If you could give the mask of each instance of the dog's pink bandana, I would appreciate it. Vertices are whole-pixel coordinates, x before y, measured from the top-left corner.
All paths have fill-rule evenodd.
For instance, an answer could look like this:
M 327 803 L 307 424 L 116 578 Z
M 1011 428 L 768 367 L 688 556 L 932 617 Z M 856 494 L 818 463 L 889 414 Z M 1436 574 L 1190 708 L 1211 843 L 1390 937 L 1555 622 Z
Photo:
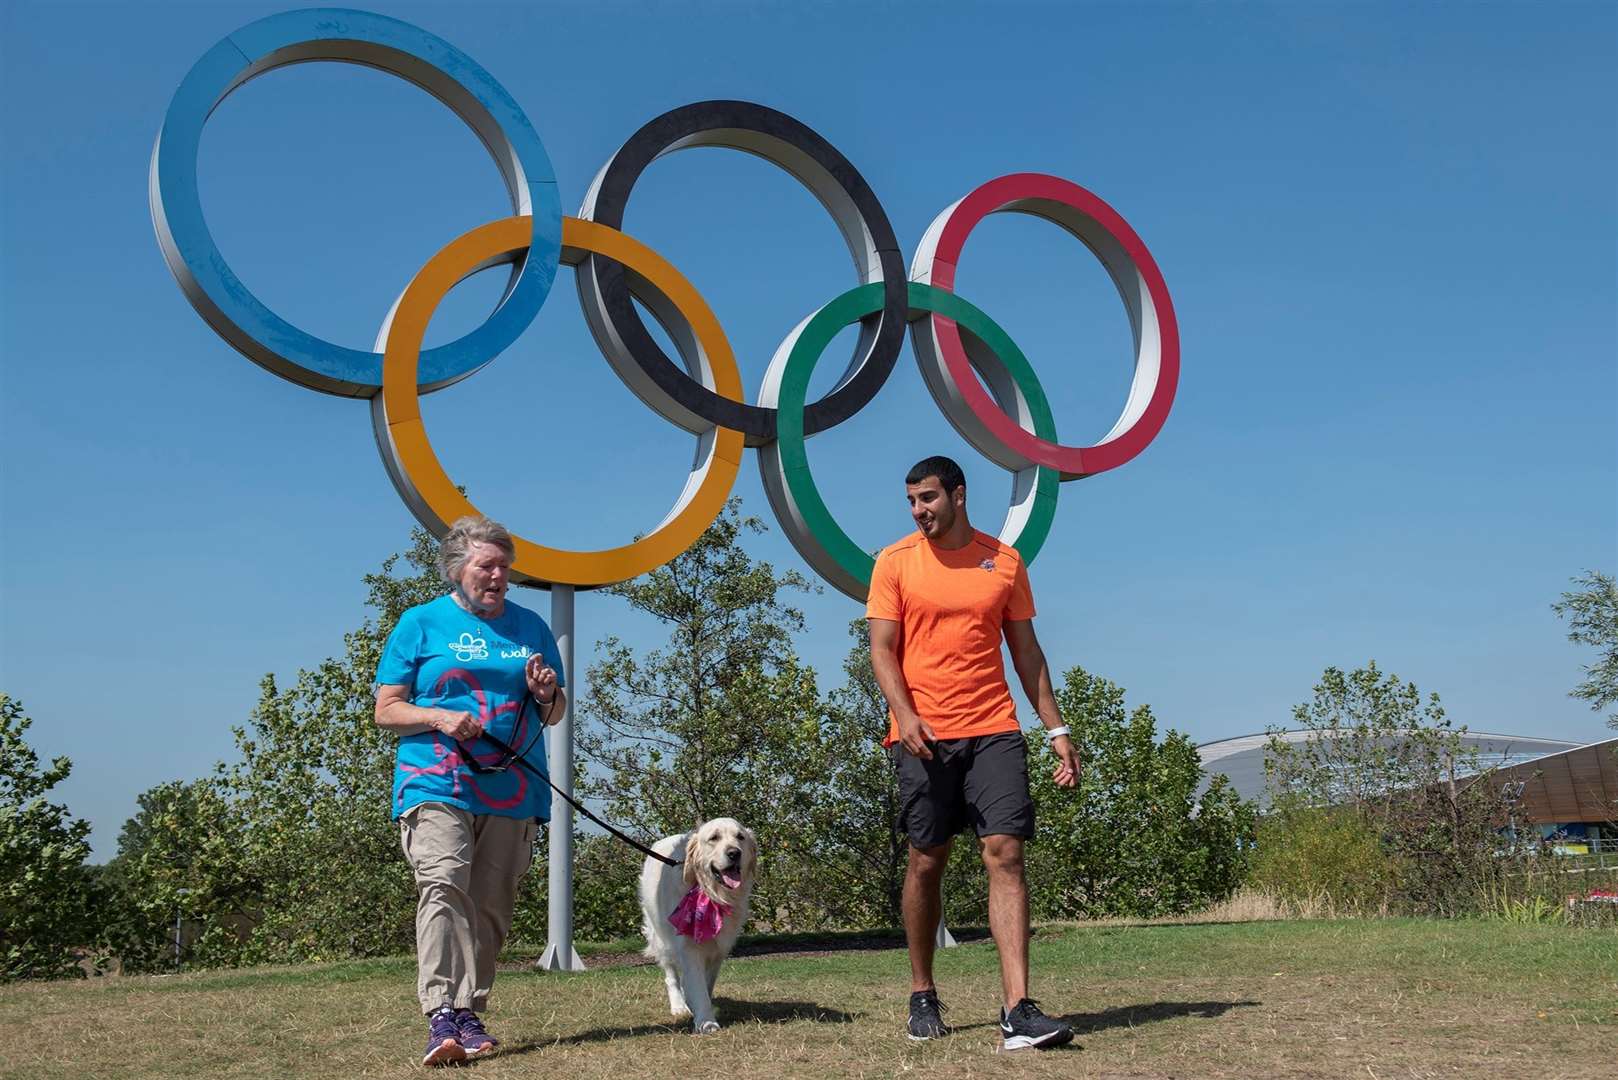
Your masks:
M 693 886 L 668 918 L 677 933 L 691 937 L 698 942 L 706 942 L 718 936 L 723 926 L 723 921 L 731 912 L 731 907 L 710 897 L 698 886 Z

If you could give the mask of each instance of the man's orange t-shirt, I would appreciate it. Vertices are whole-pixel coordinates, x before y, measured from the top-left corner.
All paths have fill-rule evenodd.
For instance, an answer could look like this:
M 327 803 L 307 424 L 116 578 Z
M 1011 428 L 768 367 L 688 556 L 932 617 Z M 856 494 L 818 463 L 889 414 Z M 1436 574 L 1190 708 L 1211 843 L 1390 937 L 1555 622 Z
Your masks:
M 900 625 L 899 657 L 902 674 L 919 714 L 941 741 L 1020 730 L 1015 707 L 1007 684 L 1001 650 L 1003 622 L 1033 619 L 1035 611 L 1026 569 L 1016 549 L 978 530 L 972 540 L 960 549 L 942 549 L 917 532 L 883 550 L 877 558 L 868 595 L 867 618 L 897 621 Z M 890 708 L 886 747 L 898 741 L 897 723 Z

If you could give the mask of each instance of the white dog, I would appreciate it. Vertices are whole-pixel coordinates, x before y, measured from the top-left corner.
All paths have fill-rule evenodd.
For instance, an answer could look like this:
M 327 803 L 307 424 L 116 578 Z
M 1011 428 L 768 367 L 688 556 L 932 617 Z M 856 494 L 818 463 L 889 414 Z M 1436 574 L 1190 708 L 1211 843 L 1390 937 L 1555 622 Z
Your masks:
M 639 891 L 647 956 L 657 962 L 664 972 L 671 1012 L 676 1018 L 691 1017 L 696 1034 L 718 1031 L 711 995 L 722 963 L 730 953 L 748 917 L 748 906 L 757 866 L 757 844 L 753 833 L 732 818 L 716 818 L 703 823 L 695 831 L 667 837 L 654 844 L 652 849 L 677 861 L 681 866 L 671 866 L 649 857 L 645 861 Z

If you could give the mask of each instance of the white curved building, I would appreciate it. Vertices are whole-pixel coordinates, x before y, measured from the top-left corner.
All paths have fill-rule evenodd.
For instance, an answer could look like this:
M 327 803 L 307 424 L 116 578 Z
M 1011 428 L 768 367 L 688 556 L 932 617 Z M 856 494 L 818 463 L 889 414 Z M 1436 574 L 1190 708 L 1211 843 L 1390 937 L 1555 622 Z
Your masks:
M 1557 836 L 1560 848 L 1576 853 L 1592 850 L 1618 851 L 1618 738 L 1587 744 L 1537 737 L 1477 732 L 1461 734 L 1462 743 L 1479 751 L 1482 765 L 1499 770 L 1492 777 L 1512 799 L 1512 817 L 1519 826 L 1532 826 L 1545 836 Z M 1206 777 L 1224 773 L 1242 797 L 1266 803 L 1264 760 L 1269 734 L 1256 734 L 1208 742 L 1198 747 Z M 1278 733 L 1281 739 L 1294 744 L 1308 741 L 1315 733 L 1295 730 Z
M 1270 738 L 1268 732 L 1213 741 L 1197 746 L 1206 775 L 1224 774 L 1243 798 L 1263 801 L 1265 785 L 1264 750 Z M 1462 744 L 1479 750 L 1484 766 L 1511 767 L 1578 748 L 1578 743 L 1544 738 L 1487 733 L 1467 732 L 1461 736 Z M 1308 741 L 1314 733 L 1304 730 L 1289 730 L 1278 734 L 1285 742 L 1296 744 Z

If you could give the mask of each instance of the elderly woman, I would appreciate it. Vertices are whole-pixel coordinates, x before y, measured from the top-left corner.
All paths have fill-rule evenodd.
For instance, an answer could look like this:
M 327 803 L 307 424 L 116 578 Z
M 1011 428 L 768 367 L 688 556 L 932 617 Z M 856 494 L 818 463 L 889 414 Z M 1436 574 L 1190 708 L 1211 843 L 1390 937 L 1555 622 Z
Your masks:
M 439 568 L 450 594 L 405 611 L 388 639 L 377 670 L 376 724 L 399 735 L 391 808 L 419 891 L 416 921 L 419 1000 L 430 1026 L 424 1065 L 445 1065 L 490 1053 L 497 1044 L 480 1021 L 494 979 L 497 956 L 511 924 L 518 880 L 530 866 L 539 822 L 549 819 L 550 789 L 481 734 L 486 731 L 545 772 L 543 727 L 560 719 L 564 707 L 563 674 L 555 637 L 540 615 L 506 600 L 514 544 L 505 528 L 481 516 L 457 520 L 440 544 Z

